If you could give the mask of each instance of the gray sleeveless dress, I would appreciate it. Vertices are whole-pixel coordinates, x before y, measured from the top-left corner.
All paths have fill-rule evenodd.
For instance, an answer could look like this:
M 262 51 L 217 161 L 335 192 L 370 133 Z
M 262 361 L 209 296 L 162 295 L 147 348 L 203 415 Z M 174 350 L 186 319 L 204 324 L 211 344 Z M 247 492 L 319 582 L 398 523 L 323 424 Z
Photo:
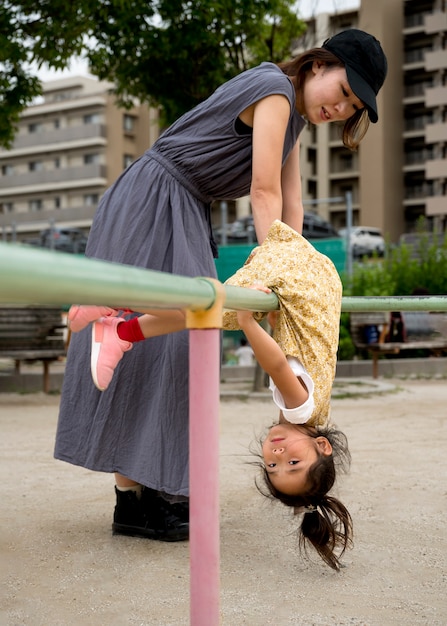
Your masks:
M 291 112 L 283 153 L 284 161 L 295 144 L 305 122 L 295 110 L 295 92 L 290 80 L 274 64 L 264 63 L 228 81 L 205 101 L 183 116 L 167 130 L 147 152 L 124 172 L 102 198 L 93 221 L 86 253 L 90 257 L 186 276 L 216 276 L 209 208 L 212 200 L 237 198 L 248 194 L 251 181 L 252 138 L 250 133 L 239 134 L 235 123 L 238 115 L 251 104 L 268 95 L 283 94 L 290 100 Z M 120 362 L 110 386 L 104 393 L 96 389 L 90 376 L 90 327 L 72 336 L 68 354 L 56 437 L 55 458 L 96 471 L 117 472 L 153 489 L 176 496 L 188 496 L 188 331 L 136 343 Z

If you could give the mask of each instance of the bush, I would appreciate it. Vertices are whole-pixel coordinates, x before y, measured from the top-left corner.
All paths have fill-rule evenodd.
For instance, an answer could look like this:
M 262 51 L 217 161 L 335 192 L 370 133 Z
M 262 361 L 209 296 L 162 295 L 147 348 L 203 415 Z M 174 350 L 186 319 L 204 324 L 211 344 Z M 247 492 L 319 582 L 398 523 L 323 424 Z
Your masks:
M 417 290 L 424 289 L 429 295 L 447 295 L 447 232 L 441 244 L 433 243 L 428 233 L 421 233 L 416 245 L 412 246 L 404 244 L 394 248 L 388 247 L 383 261 L 375 258 L 374 262 L 364 264 L 360 263 L 354 264 L 351 281 L 345 276 L 343 277 L 344 291 L 344 296 L 400 296 L 411 295 Z
M 338 351 L 337 358 L 339 360 L 352 360 L 356 352 L 356 349 L 351 337 L 349 327 L 349 313 L 342 313 L 341 317 L 340 326 L 340 334 Z
M 342 275 L 344 296 L 405 296 L 420 293 L 426 293 L 432 295 L 447 295 L 447 232 L 442 239 L 441 244 L 434 242 L 434 238 L 428 233 L 420 232 L 415 245 L 402 244 L 393 248 L 388 245 L 384 259 L 373 258 L 370 262 L 354 264 L 351 280 Z M 352 359 L 356 351 L 350 336 L 349 325 L 349 314 L 342 314 L 340 330 L 340 336 L 338 356 L 340 360 Z

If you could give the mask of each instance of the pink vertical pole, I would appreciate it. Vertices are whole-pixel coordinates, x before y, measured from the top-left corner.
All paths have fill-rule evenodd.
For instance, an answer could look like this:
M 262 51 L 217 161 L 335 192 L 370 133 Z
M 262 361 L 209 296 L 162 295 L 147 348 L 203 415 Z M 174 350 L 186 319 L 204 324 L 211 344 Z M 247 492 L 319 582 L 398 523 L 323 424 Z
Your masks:
M 219 396 L 220 374 L 220 332 L 215 327 L 197 330 L 190 330 L 190 394 L 189 407 L 190 421 L 189 426 L 190 492 L 190 626 L 218 626 L 220 619 L 220 550 L 219 527 Z

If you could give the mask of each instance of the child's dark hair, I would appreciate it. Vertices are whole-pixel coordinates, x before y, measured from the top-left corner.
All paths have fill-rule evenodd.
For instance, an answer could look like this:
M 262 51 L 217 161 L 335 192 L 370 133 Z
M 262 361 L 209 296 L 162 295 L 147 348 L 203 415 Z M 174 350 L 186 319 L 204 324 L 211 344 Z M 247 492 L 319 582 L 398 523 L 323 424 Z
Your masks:
M 335 483 L 337 469 L 347 472 L 349 468 L 351 459 L 346 436 L 340 431 L 334 428 L 318 429 L 307 427 L 308 434 L 313 437 L 326 437 L 332 446 L 332 454 L 328 456 L 321 454 L 309 470 L 308 477 L 308 489 L 305 494 L 293 495 L 287 495 L 277 490 L 271 482 L 264 464 L 260 464 L 264 483 L 262 488 L 257 481 L 257 487 L 262 494 L 268 497 L 278 499 L 284 504 L 293 508 L 295 514 L 304 513 L 300 528 L 299 541 L 300 550 L 306 552 L 309 542 L 328 566 L 338 571 L 340 567 L 340 557 L 352 543 L 352 519 L 346 507 L 335 497 L 327 495 Z

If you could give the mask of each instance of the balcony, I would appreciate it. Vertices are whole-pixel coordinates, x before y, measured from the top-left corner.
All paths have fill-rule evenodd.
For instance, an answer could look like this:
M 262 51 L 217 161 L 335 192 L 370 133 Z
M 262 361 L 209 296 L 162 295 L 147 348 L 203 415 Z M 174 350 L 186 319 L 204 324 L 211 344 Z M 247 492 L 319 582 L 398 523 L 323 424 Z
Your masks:
M 443 159 L 433 159 L 435 160 L 430 160 L 426 162 L 426 179 L 430 180 L 431 179 L 447 178 L 447 160 Z
M 22 194 L 49 189 L 78 188 L 89 184 L 93 184 L 101 186 L 106 186 L 107 182 L 106 174 L 108 169 L 105 165 L 93 164 L 89 165 L 69 168 L 63 168 L 44 171 L 38 171 L 0 177 L 0 195 Z
M 434 71 L 447 68 L 447 50 L 441 49 L 439 50 L 431 51 L 427 51 L 425 55 L 425 71 Z
M 37 233 L 41 230 L 47 228 L 52 224 L 63 225 L 69 227 L 90 225 L 93 219 L 97 206 L 95 205 L 91 206 L 83 205 L 84 206 L 73 207 L 65 209 L 47 209 L 37 212 L 33 212 L 29 211 L 17 213 L 0 214 L 0 227 L 4 229 L 11 229 L 23 233 Z
M 424 13 L 420 12 L 419 13 L 415 13 L 405 16 L 404 21 L 404 31 L 417 31 L 421 30 L 424 25 Z
M 105 124 L 87 124 L 70 127 L 49 130 L 47 131 L 18 135 L 15 140 L 11 150 L 0 150 L 0 158 L 10 158 L 18 155 L 18 152 L 28 153 L 30 148 L 38 148 L 40 152 L 47 152 L 53 150 L 67 150 L 72 143 L 77 147 L 80 145 L 87 145 L 91 146 L 96 144 L 105 145 L 107 133 Z M 31 151 L 36 154 L 36 149 Z
M 404 137 L 408 138 L 412 137 L 414 138 L 421 137 L 425 137 L 425 129 L 427 125 L 433 123 L 433 116 L 430 114 L 426 115 L 420 115 L 416 117 L 407 118 L 404 122 Z
M 426 81 L 405 86 L 404 91 L 404 104 L 406 104 L 424 102 L 425 92 L 427 85 Z M 427 84 L 431 86 L 431 82 Z
M 415 184 L 411 186 L 407 186 L 405 189 L 405 201 L 418 200 L 418 201 L 422 200 L 425 201 L 429 197 L 433 196 L 434 187 L 432 183 L 426 182 L 422 182 L 419 184 Z
M 426 50 L 423 48 L 421 48 L 407 50 L 404 54 L 404 70 L 415 69 L 419 69 L 423 70 L 425 66 L 424 65 L 425 54 Z
M 441 123 L 436 123 L 428 124 L 425 128 L 425 139 L 426 143 L 435 143 L 445 141 L 447 141 L 447 125 L 446 121 Z
M 428 160 L 433 158 L 433 151 L 426 149 L 419 150 L 413 150 L 406 152 L 404 160 L 404 172 L 408 172 L 425 171 L 425 165 Z
M 428 34 L 433 34 L 442 32 L 447 31 L 447 13 L 439 11 L 432 14 L 427 14 L 424 16 L 425 28 L 425 32 Z
M 427 107 L 435 107 L 440 106 L 447 105 L 447 86 L 429 87 L 425 92 L 425 103 Z
M 447 215 L 447 195 L 441 196 L 434 196 L 426 199 L 426 215 L 428 216 L 443 215 Z

